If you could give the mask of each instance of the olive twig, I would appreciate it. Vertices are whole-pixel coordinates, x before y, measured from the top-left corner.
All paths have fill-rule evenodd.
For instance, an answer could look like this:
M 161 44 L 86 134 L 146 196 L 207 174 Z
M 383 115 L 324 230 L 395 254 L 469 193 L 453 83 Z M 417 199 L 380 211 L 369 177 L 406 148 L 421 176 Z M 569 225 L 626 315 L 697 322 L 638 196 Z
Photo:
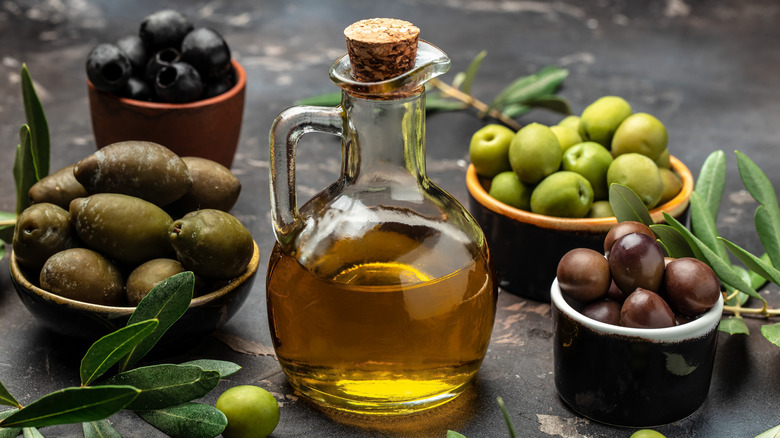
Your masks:
M 519 130 L 522 126 L 516 121 L 508 117 L 501 112 L 494 109 L 489 109 L 487 104 L 464 92 L 443 82 L 438 79 L 433 79 L 428 82 L 432 86 L 439 89 L 443 94 L 461 101 L 475 108 L 481 113 L 486 114 L 502 122 L 515 130 Z

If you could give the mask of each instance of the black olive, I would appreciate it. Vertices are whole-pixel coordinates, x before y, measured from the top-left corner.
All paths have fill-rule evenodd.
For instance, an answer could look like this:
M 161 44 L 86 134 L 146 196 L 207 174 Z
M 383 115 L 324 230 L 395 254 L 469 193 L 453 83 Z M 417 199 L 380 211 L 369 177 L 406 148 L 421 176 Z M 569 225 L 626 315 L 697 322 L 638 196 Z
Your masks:
M 187 34 L 184 38 L 181 44 L 181 53 L 182 61 L 193 65 L 204 78 L 212 78 L 217 77 L 225 73 L 231 67 L 231 55 L 229 47 L 221 35 L 213 29 L 203 27 L 195 29 Z
M 155 90 L 158 96 L 165 102 L 178 103 L 184 103 L 197 100 L 202 96 L 203 90 L 203 84 L 199 74 L 195 68 L 189 64 L 182 62 L 177 62 L 164 67 L 158 72 L 155 84 Z
M 118 40 L 116 44 L 121 51 L 125 53 L 130 61 L 133 69 L 133 75 L 140 77 L 142 77 L 148 60 L 148 53 L 139 36 L 135 35 L 128 35 Z
M 231 65 L 231 67 L 227 73 L 220 76 L 207 82 L 204 87 L 204 93 L 203 97 L 204 99 L 216 96 L 224 93 L 233 88 L 236 83 L 235 73 Z
M 139 35 L 146 47 L 153 52 L 170 47 L 178 48 L 186 34 L 190 32 L 193 28 L 192 24 L 184 15 L 177 11 L 167 9 L 158 11 L 147 16 L 142 20 L 139 31 Z
M 153 87 L 157 77 L 157 73 L 164 67 L 180 61 L 180 54 L 178 50 L 173 48 L 166 48 L 155 53 L 149 60 L 145 68 L 144 78 L 149 85 Z
M 94 86 L 99 90 L 111 93 L 118 91 L 125 85 L 132 72 L 132 67 L 129 59 L 116 45 L 104 43 L 93 48 L 88 57 L 86 65 L 87 76 Z
M 143 80 L 132 75 L 120 93 L 122 96 L 132 99 L 144 101 L 152 101 L 154 96 L 152 88 Z

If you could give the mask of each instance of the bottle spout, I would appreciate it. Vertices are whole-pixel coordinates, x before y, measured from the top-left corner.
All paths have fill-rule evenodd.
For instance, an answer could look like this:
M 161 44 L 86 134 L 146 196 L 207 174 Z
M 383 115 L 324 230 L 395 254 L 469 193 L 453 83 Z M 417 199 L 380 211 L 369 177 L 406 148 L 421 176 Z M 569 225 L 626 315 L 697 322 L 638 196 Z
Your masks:
M 350 62 L 349 55 L 345 55 L 335 61 L 330 70 L 330 77 L 333 82 L 344 90 L 352 94 L 381 97 L 382 96 L 393 96 L 414 92 L 424 85 L 429 80 L 445 73 L 449 70 L 451 62 L 446 53 L 434 45 L 419 39 L 414 66 L 409 70 L 395 77 L 381 81 L 369 82 L 362 82 L 354 79 Z

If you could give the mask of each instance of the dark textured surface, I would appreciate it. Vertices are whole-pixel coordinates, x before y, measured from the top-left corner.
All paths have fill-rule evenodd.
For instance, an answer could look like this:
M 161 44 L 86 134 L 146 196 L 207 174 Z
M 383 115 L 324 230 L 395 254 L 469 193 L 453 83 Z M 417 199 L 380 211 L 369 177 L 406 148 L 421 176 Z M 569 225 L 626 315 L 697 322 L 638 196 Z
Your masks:
M 52 171 L 90 154 L 95 148 L 89 121 L 84 66 L 87 54 L 93 46 L 135 32 L 142 16 L 162 7 L 178 7 L 197 23 L 221 30 L 248 73 L 247 100 L 239 149 L 233 168 L 245 188 L 234 210 L 259 242 L 264 266 L 273 243 L 268 190 L 268 129 L 275 115 L 299 98 L 336 90 L 328 79 L 328 66 L 345 51 L 342 29 L 356 20 L 379 16 L 407 19 L 422 29 L 421 37 L 446 50 L 454 62 L 448 82 L 482 49 L 489 50 L 473 92 L 487 101 L 513 79 L 553 63 L 571 70 L 562 92 L 576 112 L 606 93 L 623 96 L 639 111 L 649 112 L 667 124 L 672 152 L 696 174 L 710 151 L 724 149 L 728 162 L 728 179 L 718 224 L 721 234 L 755 252 L 761 248 L 752 223 L 755 205 L 739 181 L 733 149 L 743 150 L 767 172 L 776 188 L 780 186 L 778 143 L 780 136 L 780 50 L 780 7 L 775 0 L 723 1 L 528 1 L 408 0 L 395 2 L 321 1 L 213 1 L 7 1 L 0 4 L 0 183 L 0 210 L 14 210 L 11 168 L 19 127 L 24 121 L 19 84 L 21 63 L 28 64 L 48 116 L 52 140 Z M 508 437 L 496 396 L 504 398 L 520 437 L 628 437 L 632 431 L 589 422 L 566 408 L 555 393 L 552 362 L 552 324 L 549 305 L 501 293 L 492 344 L 474 387 L 450 405 L 415 416 L 389 420 L 357 418 L 320 411 L 291 393 L 273 356 L 265 312 L 264 281 L 257 281 L 247 303 L 227 326 L 175 361 L 204 357 L 231 360 L 245 367 L 203 400 L 213 404 L 221 391 L 235 384 L 258 384 L 270 390 L 281 403 L 281 421 L 273 436 L 444 437 L 448 428 L 470 437 Z M 670 437 L 751 437 L 780 423 L 777 402 L 780 390 L 780 350 L 760 336 L 760 320 L 752 319 L 750 337 L 720 335 L 711 391 L 702 408 L 686 419 L 657 429 Z M 58 336 L 31 318 L 12 288 L 6 259 L 0 263 L 0 380 L 24 404 L 50 391 L 78 383 L 78 363 L 87 346 Z M 464 203 L 468 200 L 464 182 L 468 139 L 484 123 L 471 112 L 431 114 L 428 121 L 428 170 L 432 178 Z M 309 136 L 300 141 L 297 189 L 302 200 L 329 185 L 340 166 L 340 145 L 329 136 Z M 126 436 L 160 436 L 134 415 L 123 412 L 110 420 Z M 522 117 L 521 122 L 557 123 L 561 116 L 541 110 Z M 80 436 L 79 426 L 44 428 L 47 436 Z M 762 292 L 776 305 L 780 304 L 778 288 L 773 285 Z

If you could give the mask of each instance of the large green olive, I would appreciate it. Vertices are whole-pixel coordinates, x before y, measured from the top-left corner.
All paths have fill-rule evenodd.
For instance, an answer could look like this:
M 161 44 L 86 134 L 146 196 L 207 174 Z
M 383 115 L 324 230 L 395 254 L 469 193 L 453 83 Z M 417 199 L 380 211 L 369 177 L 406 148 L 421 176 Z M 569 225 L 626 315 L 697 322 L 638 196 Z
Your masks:
M 126 286 L 126 290 L 128 302 L 131 306 L 135 306 L 156 286 L 163 281 L 171 276 L 185 271 L 180 262 L 176 260 L 165 258 L 158 258 L 146 262 L 135 268 L 130 274 L 127 279 Z
M 39 203 L 28 207 L 18 216 L 14 232 L 12 245 L 16 259 L 23 268 L 38 272 L 49 257 L 62 250 L 77 246 L 76 235 L 70 223 L 68 211 L 54 204 L 48 203 Z
M 87 193 L 83 186 L 77 181 L 73 172 L 74 165 L 70 165 L 59 170 L 43 178 L 33 185 L 28 192 L 28 196 L 33 204 L 48 202 L 67 209 L 72 200 L 79 197 L 87 196 Z
M 241 183 L 228 168 L 214 161 L 199 157 L 182 157 L 190 172 L 192 179 L 192 185 L 189 191 L 167 208 L 176 216 L 181 216 L 191 211 L 202 209 L 216 209 L 224 211 L 230 211 L 238 199 L 241 189 Z
M 208 280 L 225 280 L 233 278 L 241 274 L 246 268 L 254 252 L 254 242 L 250 233 L 243 224 L 230 214 L 220 210 L 212 209 L 205 209 L 188 213 L 182 218 L 173 222 L 169 228 L 170 241 L 183 267 Z
M 40 284 L 43 289 L 69 299 L 96 304 L 118 306 L 124 304 L 124 281 L 119 269 L 106 258 L 97 252 L 84 248 L 72 248 L 57 253 L 50 257 L 44 265 L 40 274 Z
M 148 260 L 172 255 L 173 251 L 167 236 L 168 228 L 172 222 L 171 217 L 159 207 L 142 199 L 121 194 L 105 193 L 76 199 L 70 205 L 71 220 L 80 239 L 88 246 L 120 262 L 136 265 Z
M 119 193 L 141 198 L 160 206 L 167 205 L 183 196 L 191 187 L 192 179 L 187 166 L 181 158 L 165 147 L 156 143 L 144 141 L 123 141 L 106 146 L 78 162 L 74 168 L 74 175 L 90 194 L 101 193 Z

